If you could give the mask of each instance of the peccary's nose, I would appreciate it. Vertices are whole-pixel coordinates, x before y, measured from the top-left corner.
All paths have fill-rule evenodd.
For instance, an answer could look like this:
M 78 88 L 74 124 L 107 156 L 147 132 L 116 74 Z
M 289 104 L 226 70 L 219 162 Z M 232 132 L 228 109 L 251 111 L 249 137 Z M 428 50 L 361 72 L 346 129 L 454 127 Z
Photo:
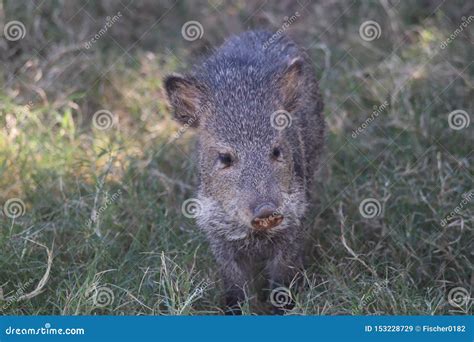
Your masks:
M 251 225 L 256 229 L 261 230 L 265 230 L 270 229 L 278 225 L 282 222 L 284 218 L 282 214 L 277 211 L 277 207 L 271 203 L 263 203 L 255 208 L 253 211 L 254 213 L 254 217 L 251 222 Z

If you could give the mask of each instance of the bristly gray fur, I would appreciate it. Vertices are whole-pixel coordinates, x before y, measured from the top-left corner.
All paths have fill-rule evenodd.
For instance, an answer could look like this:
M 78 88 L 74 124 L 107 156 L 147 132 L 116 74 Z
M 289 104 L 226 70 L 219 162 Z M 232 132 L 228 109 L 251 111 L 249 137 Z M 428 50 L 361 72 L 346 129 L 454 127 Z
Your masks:
M 197 219 L 198 226 L 205 232 L 214 255 L 221 269 L 227 293 L 228 305 L 243 299 L 243 290 L 255 275 L 258 265 L 262 265 L 269 281 L 273 284 L 287 285 L 302 266 L 302 248 L 305 237 L 305 231 L 302 222 L 309 202 L 311 182 L 317 168 L 324 141 L 324 120 L 322 115 L 323 105 L 310 59 L 293 41 L 283 36 L 268 46 L 264 45 L 273 33 L 262 31 L 251 31 L 230 38 L 206 60 L 186 76 L 171 76 L 164 83 L 177 120 L 185 123 L 192 119 L 193 126 L 197 127 L 199 143 L 198 151 L 200 182 L 198 194 L 202 209 Z M 251 205 L 264 201 L 278 203 L 278 212 L 285 216 L 282 223 L 268 231 L 256 231 L 250 224 L 252 216 Z M 291 116 L 291 125 L 281 130 L 275 129 L 271 122 L 271 114 L 278 110 L 287 110 Z M 235 165 L 226 169 L 220 168 L 217 159 L 218 153 L 229 153 L 235 157 Z M 271 152 L 276 145 L 282 152 L 281 160 L 275 161 L 270 158 Z

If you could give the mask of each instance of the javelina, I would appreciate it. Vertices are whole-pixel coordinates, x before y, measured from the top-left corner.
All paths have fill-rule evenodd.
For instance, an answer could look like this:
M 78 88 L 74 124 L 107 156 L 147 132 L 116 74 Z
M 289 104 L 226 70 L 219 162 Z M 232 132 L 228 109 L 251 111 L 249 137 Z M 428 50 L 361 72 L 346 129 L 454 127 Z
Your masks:
M 221 270 L 225 288 L 227 309 L 238 314 L 238 304 L 243 300 L 246 289 L 258 272 L 263 271 L 271 288 L 288 286 L 302 266 L 302 252 L 305 236 L 302 220 L 309 202 L 311 181 L 315 173 L 322 148 L 325 124 L 322 115 L 323 106 L 313 68 L 308 57 L 292 40 L 283 36 L 269 43 L 273 33 L 261 31 L 250 31 L 229 39 L 199 66 L 187 75 L 171 75 L 166 78 L 165 87 L 176 121 L 197 128 L 200 182 L 198 196 L 201 211 L 197 219 L 198 225 L 205 233 Z

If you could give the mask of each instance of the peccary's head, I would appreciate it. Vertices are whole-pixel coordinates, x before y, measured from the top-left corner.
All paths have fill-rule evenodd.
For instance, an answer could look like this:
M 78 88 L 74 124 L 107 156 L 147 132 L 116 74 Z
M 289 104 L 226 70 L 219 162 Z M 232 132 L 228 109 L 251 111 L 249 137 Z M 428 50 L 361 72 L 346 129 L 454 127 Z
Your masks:
M 299 118 L 294 114 L 299 110 L 304 74 L 304 64 L 301 58 L 292 58 L 279 65 L 262 65 L 260 61 L 240 61 L 236 59 L 224 65 L 211 59 L 191 76 L 172 75 L 165 80 L 165 87 L 177 121 L 197 129 L 199 140 L 200 197 L 202 209 L 198 222 L 207 229 L 223 234 L 229 239 L 239 239 L 255 231 L 271 234 L 285 229 L 298 221 L 304 209 L 304 194 L 302 178 L 303 167 Z

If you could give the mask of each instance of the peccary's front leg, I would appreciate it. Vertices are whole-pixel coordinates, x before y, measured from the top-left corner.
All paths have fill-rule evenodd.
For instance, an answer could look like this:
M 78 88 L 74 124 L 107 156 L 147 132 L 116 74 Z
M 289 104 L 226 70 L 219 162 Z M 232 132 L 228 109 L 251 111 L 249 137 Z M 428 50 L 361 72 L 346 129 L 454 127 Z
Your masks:
M 245 299 L 245 290 L 249 281 L 249 275 L 241 262 L 239 262 L 234 253 L 232 248 L 223 242 L 218 244 L 214 243 L 212 246 L 213 252 L 218 263 L 223 280 L 225 296 L 225 313 L 228 315 L 240 315 L 241 313 L 240 305 Z
M 221 271 L 223 276 L 224 284 L 225 295 L 226 309 L 226 315 L 241 315 L 240 305 L 245 299 L 245 289 L 247 285 L 247 276 L 238 263 L 234 261 L 231 261 L 226 263 L 221 266 Z
M 287 310 L 292 310 L 295 304 L 293 296 L 300 279 L 299 274 L 302 269 L 302 258 L 299 252 L 295 253 L 278 251 L 274 258 L 269 261 L 266 268 L 270 287 L 270 293 L 269 298 L 272 305 L 272 311 L 276 314 L 282 314 Z M 290 291 L 291 283 L 297 281 L 297 285 Z

